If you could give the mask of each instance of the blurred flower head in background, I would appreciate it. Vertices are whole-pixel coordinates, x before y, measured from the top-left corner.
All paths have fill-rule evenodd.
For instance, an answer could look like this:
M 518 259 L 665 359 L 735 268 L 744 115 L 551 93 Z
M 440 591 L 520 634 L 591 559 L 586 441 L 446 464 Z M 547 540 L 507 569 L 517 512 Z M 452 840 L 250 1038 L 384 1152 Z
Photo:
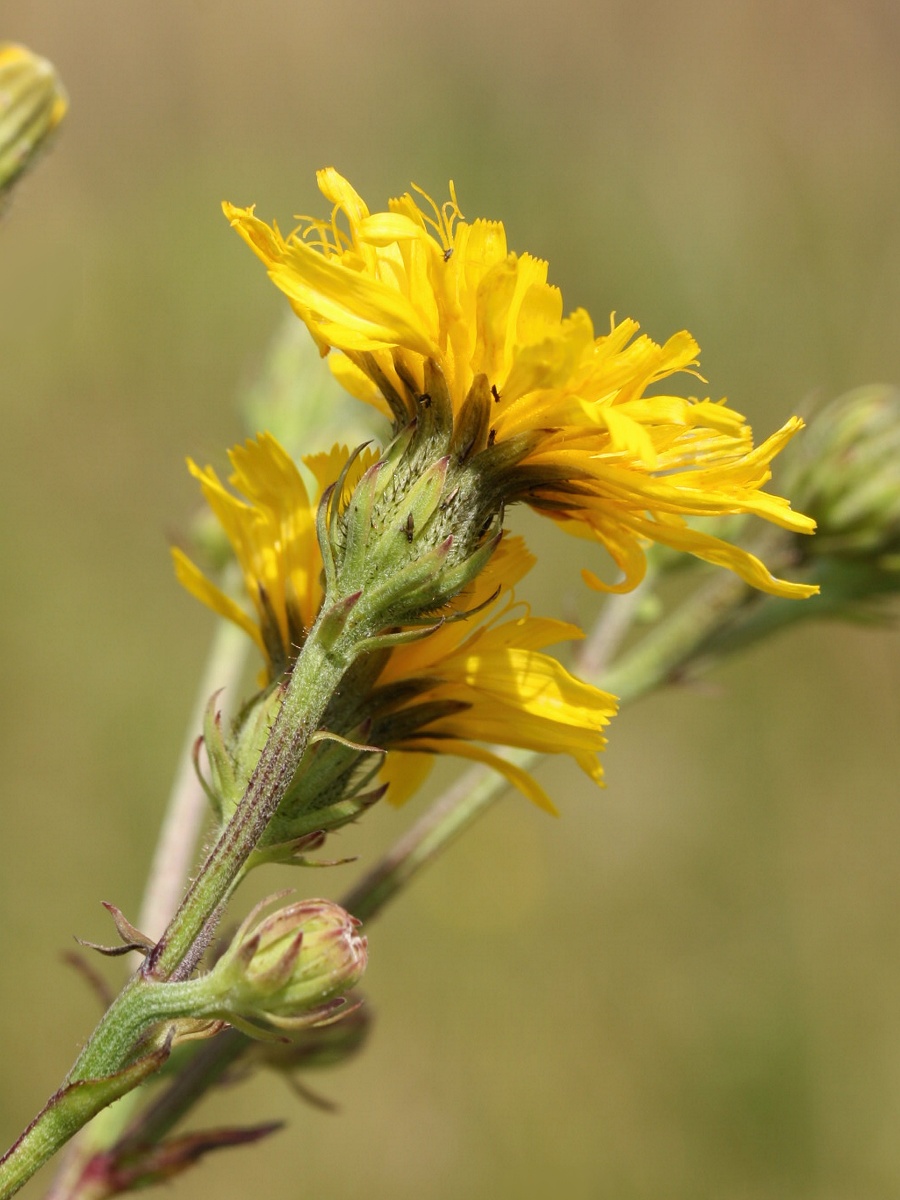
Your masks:
M 10 43 L 0 43 L 0 203 L 23 173 L 33 164 L 67 111 L 68 99 L 55 69 L 49 61 L 34 54 L 24 46 Z

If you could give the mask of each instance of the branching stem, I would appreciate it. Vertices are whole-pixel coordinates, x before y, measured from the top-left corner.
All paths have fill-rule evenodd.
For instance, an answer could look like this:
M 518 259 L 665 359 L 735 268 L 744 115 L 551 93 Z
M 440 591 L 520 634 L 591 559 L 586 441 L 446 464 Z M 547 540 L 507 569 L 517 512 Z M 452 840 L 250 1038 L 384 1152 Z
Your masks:
M 112 1004 L 80 1054 L 62 1087 L 0 1161 L 0 1200 L 6 1200 L 84 1124 L 126 1090 L 127 1076 L 120 1073 L 137 1067 L 134 1050 L 137 1039 L 159 1019 L 156 990 L 148 984 L 189 975 L 212 934 L 229 895 L 291 781 L 328 702 L 353 658 L 353 639 L 335 632 L 335 622 L 321 617 L 311 631 L 295 664 L 280 708 L 246 792 L 158 944 Z

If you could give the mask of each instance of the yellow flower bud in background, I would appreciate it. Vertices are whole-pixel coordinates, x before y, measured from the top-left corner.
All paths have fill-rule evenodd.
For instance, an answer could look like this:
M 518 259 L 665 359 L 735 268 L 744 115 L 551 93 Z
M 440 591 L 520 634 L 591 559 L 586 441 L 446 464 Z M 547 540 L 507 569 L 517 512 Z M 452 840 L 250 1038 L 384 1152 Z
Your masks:
M 33 163 L 64 116 L 68 106 L 67 97 L 53 65 L 24 47 L 9 43 L 0 43 L 0 200 L 9 191 L 17 180 Z

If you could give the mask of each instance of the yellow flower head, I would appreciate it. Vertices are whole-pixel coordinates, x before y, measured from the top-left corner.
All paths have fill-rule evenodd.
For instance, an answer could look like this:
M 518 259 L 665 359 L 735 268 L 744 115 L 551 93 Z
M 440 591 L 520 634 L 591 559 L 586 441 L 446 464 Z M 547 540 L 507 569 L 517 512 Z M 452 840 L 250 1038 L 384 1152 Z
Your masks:
M 270 678 L 277 678 L 294 659 L 322 602 L 322 562 L 316 535 L 316 508 L 326 487 L 336 480 L 347 457 L 347 450 L 336 446 L 330 453 L 308 456 L 303 460 L 317 481 L 316 494 L 311 497 L 298 467 L 273 436 L 264 434 L 232 449 L 229 456 L 234 470 L 229 481 L 246 499 L 225 488 L 212 466 L 201 469 L 190 459 L 188 465 L 228 539 L 242 573 L 244 586 L 254 611 L 252 616 L 217 585 L 213 584 L 178 547 L 172 550 L 178 580 L 199 600 L 246 631 L 267 658 Z M 363 452 L 352 465 L 348 481 L 352 486 L 373 459 L 372 452 Z
M 479 618 L 473 632 L 471 620 L 450 621 L 424 640 L 396 648 L 378 680 L 378 689 L 388 698 L 395 684 L 404 698 L 382 721 L 389 728 L 393 719 L 405 730 L 392 744 L 411 753 L 402 757 L 389 755 L 382 774 L 392 783 L 388 796 L 395 804 L 404 801 L 430 766 L 429 754 L 448 753 L 490 764 L 542 809 L 556 812 L 547 795 L 532 777 L 476 742 L 499 744 L 553 754 L 568 753 L 598 785 L 603 779 L 598 755 L 607 743 L 602 731 L 617 709 L 615 698 L 574 677 L 555 659 L 539 651 L 547 646 L 584 637 L 579 627 L 553 619 L 534 617 L 514 601 L 513 587 L 535 564 L 521 537 L 505 537 L 469 592 L 458 596 L 452 607 L 458 613 L 477 607 Z M 408 719 L 418 711 L 440 713 L 422 726 Z M 417 684 L 421 685 L 411 700 L 408 692 Z
M 538 652 L 546 646 L 583 636 L 575 625 L 533 617 L 513 604 L 512 588 L 534 563 L 519 538 L 504 539 L 473 585 L 455 599 L 441 627 L 416 642 L 396 645 L 385 657 L 367 693 L 343 696 L 344 710 L 333 714 L 338 734 L 366 740 L 389 751 L 384 771 L 395 803 L 404 800 L 434 753 L 446 753 L 491 764 L 541 807 L 554 811 L 548 796 L 530 776 L 477 743 L 495 743 L 551 753 L 568 753 L 599 784 L 602 774 L 598 757 L 606 742 L 601 731 L 617 708 L 614 698 L 574 678 L 555 659 Z M 212 469 L 189 464 L 234 550 L 254 615 L 207 579 L 180 550 L 173 550 L 178 578 L 193 595 L 246 631 L 267 657 L 269 679 L 277 679 L 294 658 L 322 603 L 322 560 L 314 526 L 318 499 L 340 475 L 348 455 L 341 449 L 303 459 L 317 480 L 316 496 L 310 496 L 297 467 L 272 435 L 265 434 L 231 450 L 232 483 L 246 499 L 226 489 Z M 372 455 L 360 455 L 347 474 L 348 487 L 366 470 Z M 394 751 L 401 751 L 408 765 L 398 762 Z
M 467 224 L 460 212 L 451 183 L 450 200 L 440 208 L 419 189 L 390 201 L 386 212 L 372 213 L 347 181 L 331 167 L 318 173 L 319 188 L 333 207 L 329 219 L 304 218 L 287 238 L 247 210 L 224 204 L 225 214 L 264 264 L 323 350 L 341 350 L 331 368 L 353 394 L 392 416 L 398 427 L 413 419 L 429 394 L 429 379 L 442 379 L 456 416 L 477 441 L 475 449 L 504 462 L 506 501 L 525 500 L 572 531 L 600 541 L 620 568 L 623 580 L 610 586 L 586 571 L 587 582 L 603 590 L 624 591 L 636 586 L 645 571 L 644 545 L 653 540 L 730 568 L 755 587 L 783 596 L 807 596 L 817 589 L 775 579 L 754 556 L 688 524 L 687 518 L 751 512 L 795 532 L 813 532 L 814 522 L 792 511 L 787 501 L 763 492 L 773 458 L 802 424 L 796 417 L 756 449 L 746 420 L 722 401 L 672 395 L 661 384 L 677 372 L 696 375 L 698 344 L 684 331 L 658 346 L 632 320 L 611 321 L 609 332 L 596 337 L 590 316 L 581 308 L 565 318 L 560 290 L 547 283 L 547 263 L 528 255 L 509 252 L 502 223 L 479 219 Z

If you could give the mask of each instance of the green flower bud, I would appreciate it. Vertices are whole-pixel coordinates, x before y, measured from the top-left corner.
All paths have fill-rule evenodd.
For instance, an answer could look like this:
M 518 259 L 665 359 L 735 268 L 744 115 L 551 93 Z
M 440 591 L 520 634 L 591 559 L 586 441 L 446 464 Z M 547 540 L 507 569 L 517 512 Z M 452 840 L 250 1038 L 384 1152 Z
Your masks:
M 817 536 L 809 542 L 808 553 L 822 556 L 835 554 L 873 559 L 900 554 L 900 390 L 886 385 L 868 385 L 846 393 L 818 412 L 799 448 L 791 489 L 799 505 L 818 521 Z
M 883 598 L 900 590 L 900 390 L 886 385 L 869 385 L 855 389 L 834 400 L 817 414 L 799 451 L 790 485 L 799 505 L 818 522 L 818 534 L 797 548 L 822 588 L 818 614 L 850 619 L 883 618 Z
M 279 1037 L 278 1031 L 295 1031 L 335 1020 L 352 1011 L 343 998 L 361 979 L 367 963 L 367 940 L 358 933 L 359 922 L 334 902 L 315 899 L 299 901 L 262 916 L 275 897 L 262 902 L 252 911 L 212 970 L 197 979 L 155 986 L 152 1008 L 162 1016 L 225 1021 L 254 1037 Z
M 0 197 L 8 192 L 17 179 L 32 163 L 50 135 L 62 119 L 67 109 L 67 98 L 54 68 L 48 61 L 33 54 L 25 47 L 3 42 L 0 46 Z
M 338 905 L 328 900 L 301 900 L 258 920 L 267 902 L 253 910 L 210 975 L 222 990 L 223 1018 L 230 1011 L 250 1018 L 262 1011 L 268 1021 L 284 1028 L 310 1023 L 307 1018 L 311 1012 L 317 1013 L 360 981 L 367 963 L 367 941 L 357 933 L 360 923 Z
M 870 622 L 890 617 L 884 601 L 900 588 L 900 390 L 886 385 L 866 385 L 834 399 L 815 414 L 804 434 L 785 453 L 785 488 L 798 506 L 818 523 L 814 538 L 801 537 L 786 530 L 767 530 L 765 556 L 777 568 L 789 569 L 798 577 L 820 584 L 820 593 L 810 605 L 799 605 L 780 597 L 751 595 L 732 621 L 701 649 L 709 657 L 730 653 L 802 620 L 826 618 Z

